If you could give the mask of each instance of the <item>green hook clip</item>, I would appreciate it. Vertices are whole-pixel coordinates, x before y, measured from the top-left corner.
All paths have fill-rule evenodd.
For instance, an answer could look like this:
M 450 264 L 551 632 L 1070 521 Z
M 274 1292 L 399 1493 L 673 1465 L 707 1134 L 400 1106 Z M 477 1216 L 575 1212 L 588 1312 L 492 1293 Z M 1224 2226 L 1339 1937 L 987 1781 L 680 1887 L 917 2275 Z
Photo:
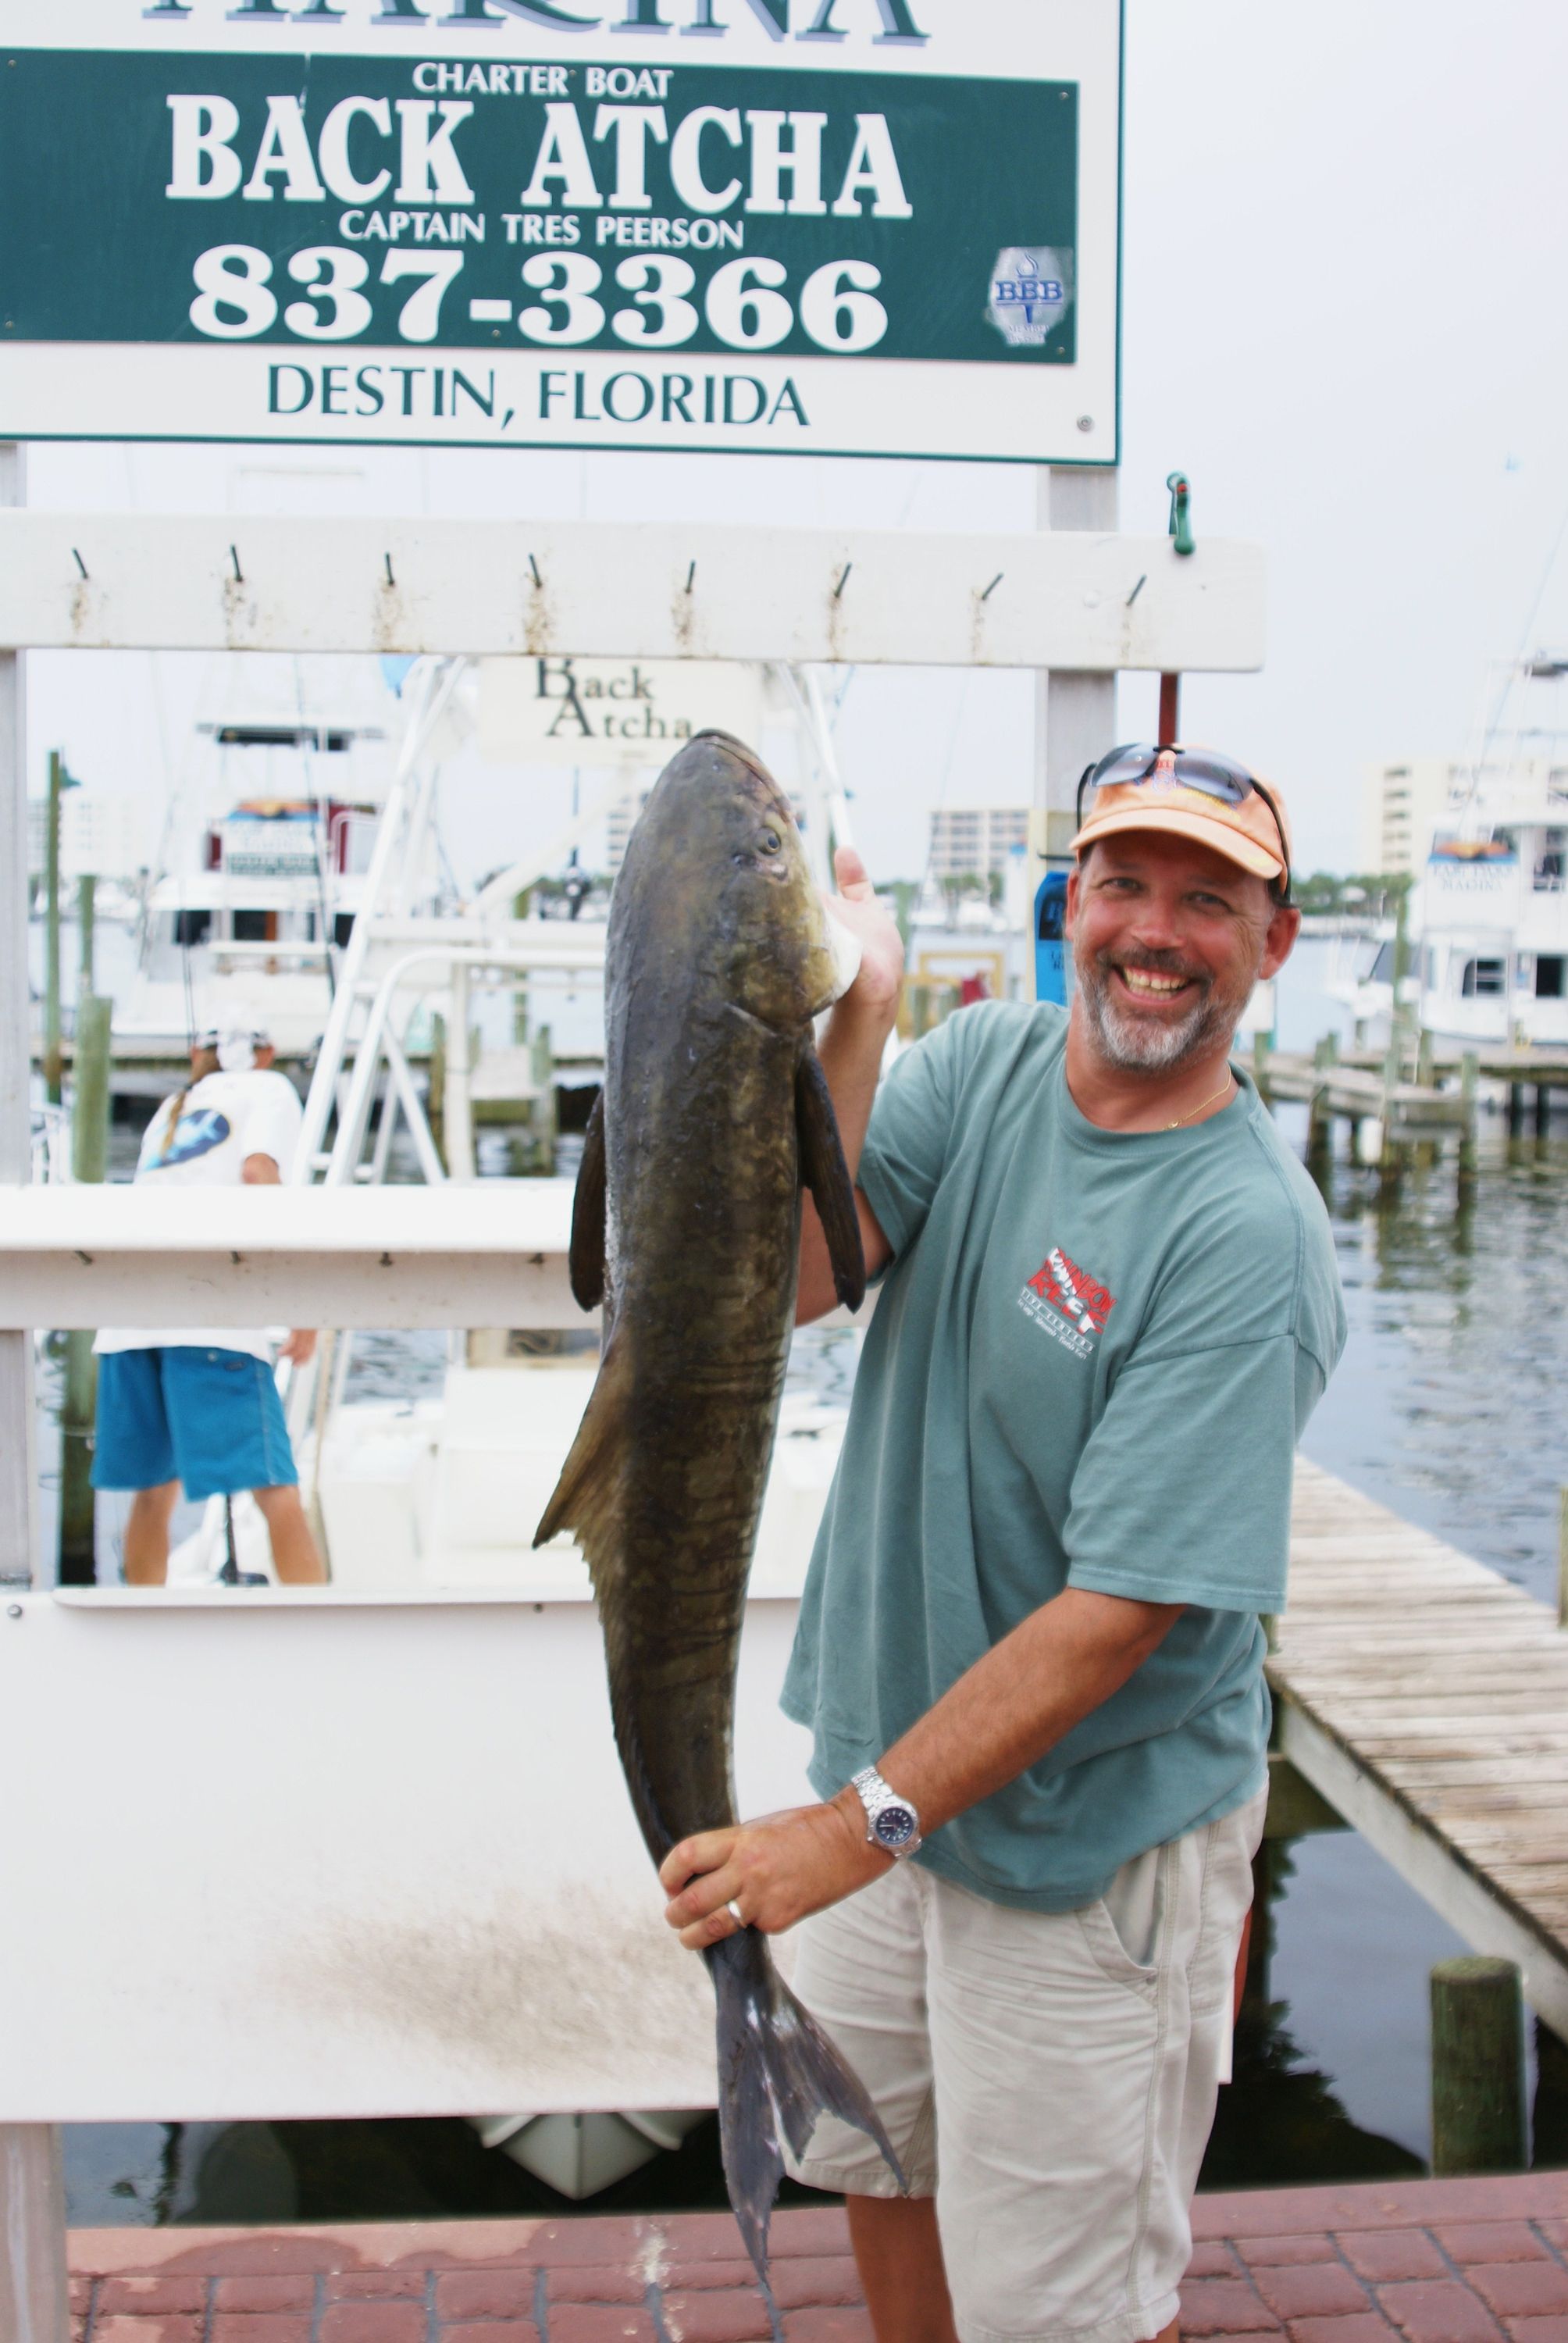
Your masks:
M 1174 470 L 1168 478 L 1166 484 L 1171 495 L 1169 533 L 1175 540 L 1175 552 L 1179 557 L 1191 556 L 1195 550 L 1195 542 L 1191 531 L 1190 515 L 1190 485 L 1185 474 Z

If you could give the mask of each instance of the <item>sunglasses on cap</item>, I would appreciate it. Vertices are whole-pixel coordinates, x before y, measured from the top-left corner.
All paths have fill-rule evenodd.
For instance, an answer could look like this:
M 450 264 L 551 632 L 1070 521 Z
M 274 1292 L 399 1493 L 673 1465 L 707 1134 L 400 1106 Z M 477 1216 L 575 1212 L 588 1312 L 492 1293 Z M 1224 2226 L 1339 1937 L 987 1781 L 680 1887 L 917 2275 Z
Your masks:
M 1235 806 L 1255 793 L 1268 808 L 1280 839 L 1282 869 L 1280 879 L 1271 883 L 1282 902 L 1289 900 L 1291 880 L 1289 850 L 1279 809 L 1265 786 L 1243 767 L 1213 750 L 1168 745 L 1131 744 L 1119 747 L 1084 771 L 1077 790 L 1077 823 L 1083 827 L 1085 793 L 1109 787 L 1137 787 L 1159 779 Z

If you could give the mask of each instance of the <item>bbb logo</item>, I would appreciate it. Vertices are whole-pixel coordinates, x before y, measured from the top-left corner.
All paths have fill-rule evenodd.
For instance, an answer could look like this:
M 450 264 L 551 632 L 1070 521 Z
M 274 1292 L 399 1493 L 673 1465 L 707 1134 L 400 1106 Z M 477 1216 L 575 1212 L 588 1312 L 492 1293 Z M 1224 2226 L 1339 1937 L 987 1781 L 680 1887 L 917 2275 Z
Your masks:
M 1028 313 L 1037 307 L 1060 307 L 1063 297 L 1063 290 L 1060 281 L 1026 272 L 1014 278 L 1002 277 L 993 281 L 993 299 L 999 307 L 1022 306 Z
M 1042 349 L 1053 331 L 1060 325 L 1070 305 L 1071 254 L 1041 246 L 1016 246 L 1003 248 L 995 256 L 989 277 L 988 319 L 1011 347 Z

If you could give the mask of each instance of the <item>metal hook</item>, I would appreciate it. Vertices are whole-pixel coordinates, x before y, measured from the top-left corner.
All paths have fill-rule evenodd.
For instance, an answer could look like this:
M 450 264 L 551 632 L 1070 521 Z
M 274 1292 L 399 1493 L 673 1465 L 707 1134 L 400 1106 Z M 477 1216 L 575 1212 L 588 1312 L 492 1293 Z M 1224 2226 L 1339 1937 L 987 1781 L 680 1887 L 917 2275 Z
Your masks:
M 1143 573 L 1140 578 L 1128 597 L 1124 607 L 1131 608 L 1136 601 L 1147 580 L 1147 573 Z
M 689 565 L 688 578 L 686 582 L 685 590 L 688 595 L 691 594 L 693 590 L 696 568 L 697 565 L 694 558 Z
M 396 583 L 390 553 L 387 552 L 384 556 L 387 586 L 394 588 Z
M 1168 478 L 1166 485 L 1171 495 L 1169 532 L 1175 541 L 1175 551 L 1178 556 L 1191 556 L 1195 550 L 1195 542 L 1191 531 L 1190 517 L 1190 485 L 1185 474 L 1174 470 Z
M 530 552 L 528 556 L 528 565 L 536 587 L 542 589 L 543 581 L 534 555 Z
M 88 579 L 89 574 L 79 550 L 74 546 L 71 550 L 83 580 Z
M 853 567 L 852 562 L 847 565 L 834 590 L 834 599 L 841 598 Z
M 989 600 L 995 589 L 1002 581 L 1006 572 L 997 574 L 981 594 L 980 598 L 982 603 Z
M 232 561 L 235 581 L 243 584 L 244 580 L 240 561 L 236 546 L 231 543 L 229 549 Z

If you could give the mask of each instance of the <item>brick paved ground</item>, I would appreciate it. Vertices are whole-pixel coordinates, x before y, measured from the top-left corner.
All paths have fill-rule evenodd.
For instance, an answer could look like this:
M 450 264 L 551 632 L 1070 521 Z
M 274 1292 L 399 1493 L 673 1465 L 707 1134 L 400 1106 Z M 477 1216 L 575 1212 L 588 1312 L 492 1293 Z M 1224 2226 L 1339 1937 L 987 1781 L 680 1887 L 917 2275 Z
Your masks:
M 72 2237 L 77 2343 L 870 2343 L 840 2211 L 785 2211 L 774 2220 L 771 2298 L 758 2289 L 728 2217 L 430 2223 L 268 2230 L 78 2230 Z M 1183 2293 L 1183 2336 L 1228 2343 L 1568 2343 L 1568 2173 L 1513 2178 L 1388 2184 L 1201 2197 L 1193 2261 Z

